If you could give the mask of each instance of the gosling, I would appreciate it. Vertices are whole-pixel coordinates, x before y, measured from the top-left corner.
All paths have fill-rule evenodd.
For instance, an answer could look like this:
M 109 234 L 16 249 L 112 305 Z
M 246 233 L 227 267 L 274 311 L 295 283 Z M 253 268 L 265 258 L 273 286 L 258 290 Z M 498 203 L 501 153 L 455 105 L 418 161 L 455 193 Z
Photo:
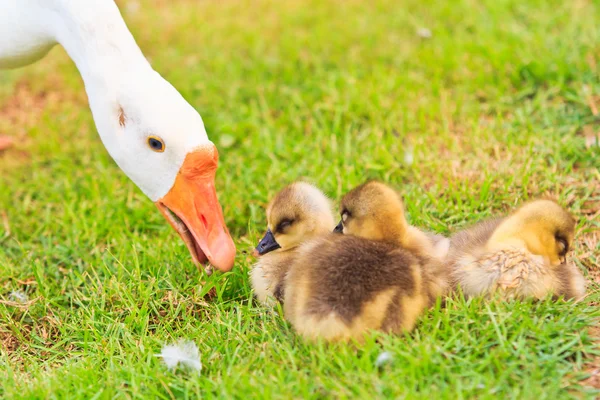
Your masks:
M 312 185 L 304 182 L 296 182 L 287 186 L 276 195 L 267 208 L 267 217 L 268 227 L 265 235 L 259 243 L 255 250 L 255 255 L 261 256 L 250 272 L 251 284 L 255 295 L 259 302 L 267 306 L 271 306 L 283 300 L 284 278 L 297 253 L 297 249 L 299 245 L 310 238 L 329 233 L 335 224 L 330 200 L 318 189 Z
M 400 333 L 412 330 L 421 314 L 435 302 L 436 297 L 443 293 L 444 285 L 430 273 L 430 265 L 440 261 L 435 257 L 427 254 L 434 246 L 427 235 L 408 224 L 405 218 L 402 200 L 394 190 L 379 182 L 369 182 L 354 189 L 345 196 L 341 203 L 342 222 L 336 229 L 346 234 L 334 233 L 314 239 L 301 246 L 285 280 L 285 293 L 284 308 L 285 316 L 299 334 L 310 340 L 322 339 L 329 342 L 354 340 L 360 342 L 367 331 L 377 330 L 393 333 Z
M 452 236 L 448 258 L 451 271 L 451 280 L 454 288 L 460 287 L 466 297 L 480 296 L 489 297 L 496 295 L 503 299 L 528 298 L 542 299 L 551 294 L 554 298 L 581 299 L 585 294 L 585 280 L 580 270 L 573 264 L 567 262 L 566 257 L 572 246 L 575 230 L 575 221 L 571 215 L 554 201 L 548 200 L 537 200 L 525 204 L 507 217 L 484 221 L 466 230 Z

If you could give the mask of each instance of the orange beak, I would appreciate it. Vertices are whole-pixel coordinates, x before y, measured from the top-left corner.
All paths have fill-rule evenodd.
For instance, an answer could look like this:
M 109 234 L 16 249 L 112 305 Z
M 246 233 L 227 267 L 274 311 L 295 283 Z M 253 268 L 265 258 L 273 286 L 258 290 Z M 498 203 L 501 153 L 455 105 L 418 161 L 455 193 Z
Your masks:
M 224 272 L 232 269 L 235 257 L 235 246 L 224 222 L 222 210 L 217 198 L 214 181 L 218 160 L 218 152 L 212 143 L 187 155 L 171 189 L 165 196 L 156 202 L 157 207 L 185 242 L 196 264 L 203 264 L 207 261 L 216 268 Z

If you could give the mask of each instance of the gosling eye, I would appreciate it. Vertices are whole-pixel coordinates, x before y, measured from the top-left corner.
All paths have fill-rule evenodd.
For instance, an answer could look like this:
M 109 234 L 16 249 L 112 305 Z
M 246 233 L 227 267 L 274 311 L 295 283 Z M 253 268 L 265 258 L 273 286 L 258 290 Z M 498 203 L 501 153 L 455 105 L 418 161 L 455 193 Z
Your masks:
M 149 136 L 147 139 L 147 143 L 151 150 L 155 151 L 160 153 L 165 151 L 165 146 L 164 142 L 160 137 L 154 136 Z
M 344 222 L 345 223 L 350 216 L 351 215 L 349 211 L 345 209 L 342 212 L 341 216 L 342 222 Z
M 567 240 L 563 237 L 558 235 L 555 237 L 558 244 L 559 256 L 563 257 L 564 256 L 566 255 L 569 249 L 569 246 Z
M 276 228 L 277 233 L 278 232 L 282 232 L 292 225 L 294 221 L 295 220 L 289 219 L 282 219 L 284 220 L 280 221 Z

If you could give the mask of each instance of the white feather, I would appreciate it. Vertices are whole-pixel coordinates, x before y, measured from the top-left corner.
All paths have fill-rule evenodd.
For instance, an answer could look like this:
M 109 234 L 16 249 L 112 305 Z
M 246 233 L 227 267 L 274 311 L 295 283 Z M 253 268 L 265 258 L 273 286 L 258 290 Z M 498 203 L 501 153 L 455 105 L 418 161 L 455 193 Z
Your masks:
M 26 293 L 20 290 L 16 290 L 18 291 L 14 291 L 9 294 L 9 300 L 15 302 L 23 304 L 28 302 L 28 297 Z
M 181 340 L 176 343 L 171 345 L 167 345 L 163 347 L 161 353 L 157 355 L 157 356 L 162 358 L 167 367 L 171 370 L 175 369 L 180 362 L 184 366 L 196 371 L 201 371 L 202 367 L 198 348 L 194 342 L 185 340 Z
M 389 362 L 393 361 L 393 355 L 389 352 L 385 351 L 381 353 L 380 353 L 375 362 L 375 366 L 377 367 L 381 367 L 386 364 L 391 363 Z

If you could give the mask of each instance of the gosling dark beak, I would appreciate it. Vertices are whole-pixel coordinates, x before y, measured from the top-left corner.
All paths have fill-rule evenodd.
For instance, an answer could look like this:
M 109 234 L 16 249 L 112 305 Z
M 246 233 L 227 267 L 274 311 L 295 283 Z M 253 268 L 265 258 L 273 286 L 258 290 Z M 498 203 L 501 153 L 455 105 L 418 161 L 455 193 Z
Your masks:
M 266 233 L 257 246 L 255 250 L 259 255 L 263 255 L 280 248 L 280 245 L 276 241 L 270 229 L 268 229 Z
M 335 227 L 333 231 L 334 233 L 338 233 L 342 234 L 343 232 L 343 223 L 340 219 L 340 221 L 336 227 Z

